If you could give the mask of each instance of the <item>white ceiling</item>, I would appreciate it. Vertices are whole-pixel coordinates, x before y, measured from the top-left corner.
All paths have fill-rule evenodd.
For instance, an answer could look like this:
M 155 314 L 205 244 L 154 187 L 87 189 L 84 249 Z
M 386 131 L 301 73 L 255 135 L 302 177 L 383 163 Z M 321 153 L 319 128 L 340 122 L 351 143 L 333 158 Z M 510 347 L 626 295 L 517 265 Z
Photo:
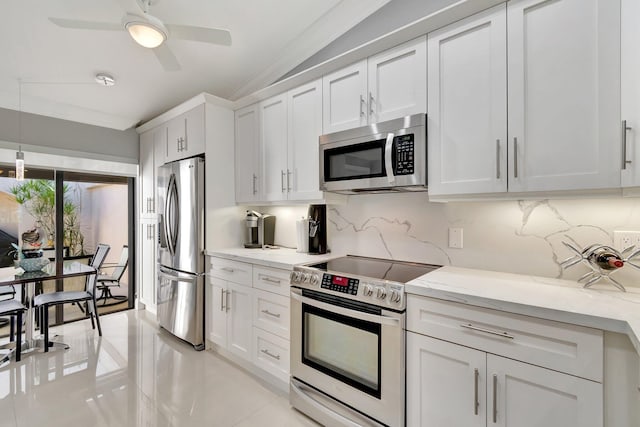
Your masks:
M 20 0 L 2 2 L 2 24 L 0 28 L 0 107 L 19 110 L 19 79 L 22 83 L 22 111 L 123 130 L 150 119 L 201 92 L 207 92 L 232 101 L 267 86 L 388 2 L 384 0 L 154 0 L 149 13 L 167 23 L 227 29 L 231 32 L 232 46 L 220 46 L 194 41 L 172 40 L 170 34 L 167 43 L 181 65 L 181 70 L 173 72 L 164 71 L 153 53 L 135 43 L 126 32 L 78 30 L 56 27 L 47 17 L 119 23 L 126 10 L 136 11 L 135 0 Z M 100 87 L 93 81 L 97 72 L 105 72 L 114 76 L 117 82 L 115 87 Z

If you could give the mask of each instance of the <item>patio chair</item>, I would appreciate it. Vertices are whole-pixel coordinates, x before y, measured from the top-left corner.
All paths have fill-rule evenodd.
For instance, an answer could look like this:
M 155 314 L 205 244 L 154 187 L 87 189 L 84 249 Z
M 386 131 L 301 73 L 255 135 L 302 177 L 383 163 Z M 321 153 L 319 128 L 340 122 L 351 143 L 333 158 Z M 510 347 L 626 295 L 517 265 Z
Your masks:
M 103 300 L 103 306 L 107 306 L 107 299 L 111 299 L 116 300 L 116 304 L 126 300 L 129 298 L 125 295 L 113 295 L 111 289 L 113 287 L 120 287 L 120 282 L 128 265 L 129 256 L 128 251 L 128 245 L 123 245 L 122 251 L 119 260 L 117 264 L 103 264 L 102 269 L 113 268 L 111 274 L 107 275 L 97 275 L 97 289 L 101 291 L 100 295 L 97 299 L 98 302 Z
M 63 291 L 39 294 L 33 298 L 33 306 L 39 310 L 42 321 L 41 329 L 44 330 L 44 351 L 48 353 L 49 347 L 49 307 L 61 304 L 72 303 L 80 303 L 85 302 L 87 305 L 87 314 L 91 317 L 92 327 L 94 330 L 97 325 L 99 336 L 103 336 L 98 315 L 95 295 L 97 271 L 103 263 L 110 249 L 110 245 L 98 244 L 96 251 L 89 264 L 96 269 L 96 273 L 88 275 L 86 279 L 84 291 Z
M 0 301 L 0 316 L 11 316 L 11 330 L 10 341 L 16 341 L 15 350 L 15 361 L 21 361 L 22 339 L 22 324 L 23 314 L 26 310 L 26 308 L 22 303 L 15 299 L 9 299 Z M 11 353 L 10 351 L 0 359 L 0 365 L 3 364 L 9 360 Z M 13 326 L 17 324 L 17 328 Z

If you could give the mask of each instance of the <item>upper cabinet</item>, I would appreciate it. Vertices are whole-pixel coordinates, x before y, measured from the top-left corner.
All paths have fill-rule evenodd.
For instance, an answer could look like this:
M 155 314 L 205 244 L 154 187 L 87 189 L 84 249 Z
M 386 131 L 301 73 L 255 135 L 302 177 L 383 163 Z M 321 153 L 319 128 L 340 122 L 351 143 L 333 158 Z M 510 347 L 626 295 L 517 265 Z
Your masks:
M 323 133 L 330 133 L 403 116 L 426 111 L 426 37 L 420 37 L 323 77 Z
M 462 194 L 615 188 L 620 186 L 621 154 L 620 93 L 620 1 L 590 0 L 513 0 L 501 5 L 430 34 L 428 44 L 429 68 L 428 78 L 429 94 L 429 190 L 431 196 Z
M 166 162 L 174 161 L 191 157 L 205 153 L 205 105 L 202 104 L 183 114 L 169 121 L 167 125 L 167 141 Z
M 154 218 L 157 212 L 156 203 L 156 168 L 165 163 L 165 156 L 167 136 L 167 126 L 160 126 L 140 134 L 140 179 L 139 190 L 140 202 L 139 204 L 141 217 Z
M 266 100 L 259 103 L 258 107 L 260 115 L 260 144 L 262 149 L 264 178 L 263 197 L 264 201 L 274 201 L 286 199 L 290 178 L 287 169 L 287 97 L 285 93 Z
M 259 141 L 259 113 L 257 104 L 253 104 L 235 112 L 235 166 L 236 202 L 241 203 L 249 203 L 261 200 L 261 190 L 263 183 L 261 173 L 261 153 Z
M 621 55 L 622 119 L 621 124 L 622 146 L 621 164 L 622 172 L 622 183 L 623 187 L 640 186 L 640 150 L 637 146 L 640 142 L 640 56 L 637 49 L 640 45 L 640 28 L 638 24 L 640 17 L 640 3 L 636 0 L 622 0 L 621 7 L 621 18 L 622 36 Z

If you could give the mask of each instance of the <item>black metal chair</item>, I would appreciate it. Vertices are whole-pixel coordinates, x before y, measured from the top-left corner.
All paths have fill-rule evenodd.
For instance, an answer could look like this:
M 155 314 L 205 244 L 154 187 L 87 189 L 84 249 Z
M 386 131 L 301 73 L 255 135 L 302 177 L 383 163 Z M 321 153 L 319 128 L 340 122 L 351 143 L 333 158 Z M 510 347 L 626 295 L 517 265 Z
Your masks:
M 96 251 L 89 264 L 96 269 L 96 273 L 87 276 L 84 291 L 63 291 L 39 294 L 33 298 L 33 306 L 39 310 L 42 321 L 40 330 L 44 330 L 44 351 L 48 353 L 49 347 L 49 322 L 48 315 L 49 307 L 61 304 L 72 303 L 87 303 L 87 314 L 91 317 L 92 327 L 94 330 L 97 323 L 99 336 L 102 336 L 101 328 L 97 310 L 96 298 L 95 296 L 97 271 L 103 263 L 110 249 L 110 245 L 98 244 Z
M 6 300 L 0 301 L 0 316 L 11 316 L 11 324 L 10 341 L 16 341 L 15 356 L 16 361 L 21 361 L 22 333 L 22 323 L 23 315 L 27 308 L 22 303 L 15 299 Z M 0 364 L 3 364 L 9 360 L 11 353 L 11 351 L 0 359 Z
M 103 300 L 103 306 L 107 306 L 107 299 L 111 299 L 116 300 L 116 304 L 126 300 L 128 297 L 124 295 L 113 295 L 111 289 L 113 287 L 120 287 L 120 282 L 128 265 L 129 258 L 128 245 L 123 245 L 123 247 L 120 258 L 117 264 L 103 264 L 101 269 L 113 268 L 111 274 L 107 275 L 97 275 L 97 289 L 101 291 L 101 295 L 97 298 L 97 302 Z

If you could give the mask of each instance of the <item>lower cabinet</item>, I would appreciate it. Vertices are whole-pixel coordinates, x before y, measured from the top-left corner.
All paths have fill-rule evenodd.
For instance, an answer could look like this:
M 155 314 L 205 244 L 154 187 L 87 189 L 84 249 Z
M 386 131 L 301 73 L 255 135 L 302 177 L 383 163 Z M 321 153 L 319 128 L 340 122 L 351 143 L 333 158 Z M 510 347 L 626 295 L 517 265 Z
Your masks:
M 207 309 L 209 339 L 232 353 L 249 361 L 252 357 L 252 324 L 251 320 L 253 288 L 214 277 L 210 277 L 208 297 L 210 303 Z
M 157 274 L 156 270 L 157 222 L 156 218 L 145 218 L 141 220 L 139 229 L 140 235 L 140 251 L 139 255 L 140 263 L 138 298 L 140 302 L 144 304 L 146 310 L 156 314 L 156 290 Z
M 407 426 L 425 426 L 472 427 L 476 426 L 559 427 L 598 427 L 603 425 L 603 399 L 602 384 L 592 381 L 528 364 L 411 332 L 407 332 Z

